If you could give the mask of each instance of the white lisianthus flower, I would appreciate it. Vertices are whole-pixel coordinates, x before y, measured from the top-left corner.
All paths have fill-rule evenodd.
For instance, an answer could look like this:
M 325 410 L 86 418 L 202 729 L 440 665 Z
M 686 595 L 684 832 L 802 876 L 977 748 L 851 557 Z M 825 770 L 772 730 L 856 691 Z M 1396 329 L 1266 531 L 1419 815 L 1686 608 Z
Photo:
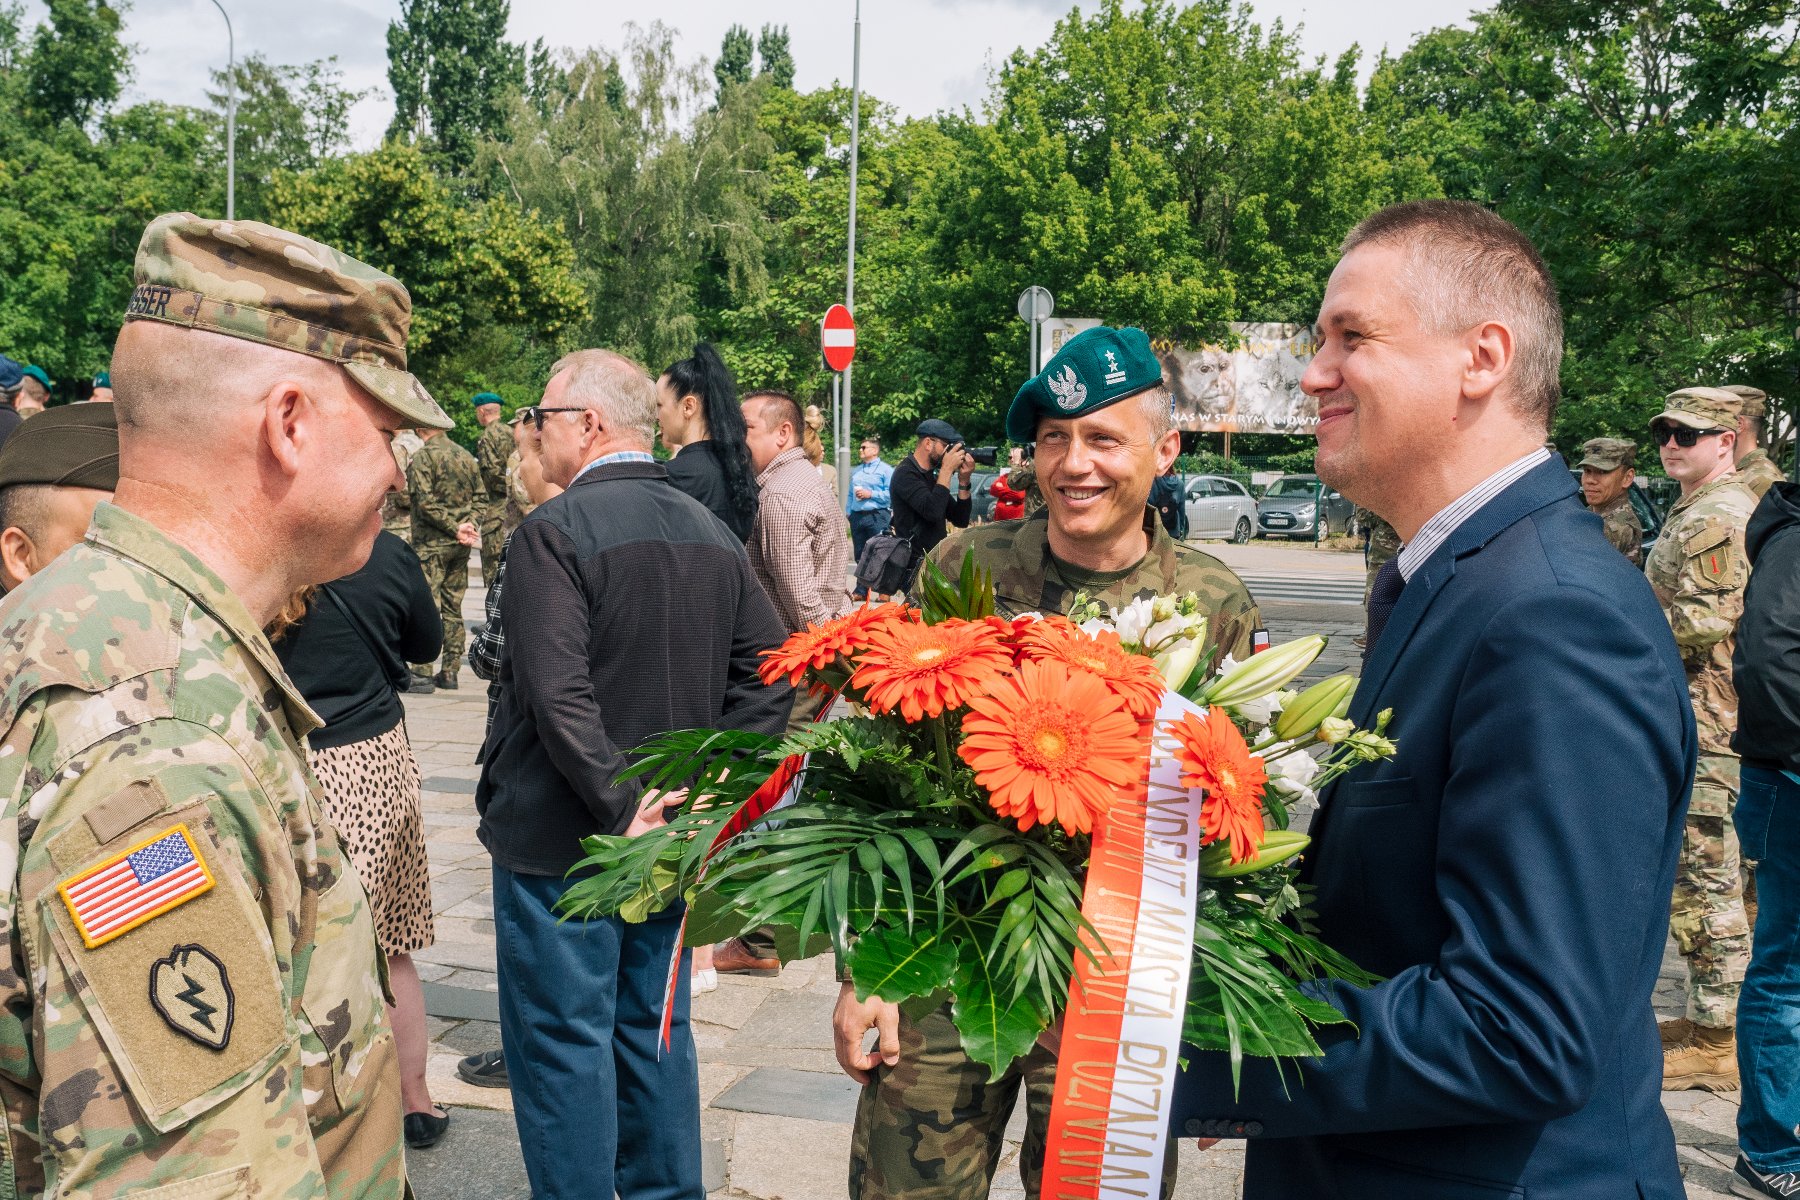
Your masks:
M 1172 615 L 1167 618 L 1156 622 L 1145 632 L 1142 643 L 1146 649 L 1159 650 L 1174 640 L 1182 636 L 1193 620 L 1179 615 Z
M 1215 677 L 1222 677 L 1234 670 L 1241 664 L 1232 654 L 1227 653 L 1215 669 Z
M 1355 724 L 1346 718 L 1329 717 L 1321 722 L 1318 731 L 1318 738 L 1327 744 L 1335 745 L 1355 732 Z
M 1266 727 L 1272 723 L 1277 713 L 1297 695 L 1291 690 L 1280 690 L 1261 697 L 1225 706 L 1237 717 L 1257 727 Z
M 1137 599 L 1123 609 L 1113 609 L 1111 615 L 1113 624 L 1122 642 L 1131 646 L 1142 646 L 1147 631 L 1153 623 L 1152 601 L 1148 599 Z
M 1310 785 L 1321 769 L 1316 759 L 1302 750 L 1294 750 L 1264 765 L 1269 784 L 1282 794 L 1294 800 L 1315 800 L 1317 796 Z
M 1109 619 L 1102 617 L 1095 617 L 1078 624 L 1077 628 L 1090 636 L 1096 636 L 1102 632 L 1117 632 Z

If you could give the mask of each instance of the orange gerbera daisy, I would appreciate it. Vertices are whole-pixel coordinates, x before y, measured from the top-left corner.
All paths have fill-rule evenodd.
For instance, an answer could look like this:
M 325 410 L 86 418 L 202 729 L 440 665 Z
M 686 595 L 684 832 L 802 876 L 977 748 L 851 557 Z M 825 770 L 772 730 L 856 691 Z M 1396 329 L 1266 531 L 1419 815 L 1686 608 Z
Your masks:
M 1126 652 L 1118 635 L 1109 629 L 1090 635 L 1066 620 L 1040 622 L 1025 634 L 1022 640 L 1026 658 L 1057 660 L 1099 678 L 1112 692 L 1120 697 L 1134 717 L 1141 719 L 1154 715 L 1166 688 L 1151 658 Z
M 929 626 L 914 619 L 888 621 L 870 629 L 851 685 L 864 689 L 872 712 L 885 713 L 897 708 L 908 723 L 941 715 L 945 710 L 959 708 L 989 688 L 1012 664 L 1012 656 L 996 631 L 984 622 L 952 620 Z
M 997 684 L 989 694 L 971 700 L 958 753 L 971 767 L 997 813 L 1015 818 L 1022 830 L 1054 820 L 1071 832 L 1089 832 L 1120 789 L 1142 782 L 1148 762 L 1148 741 L 1124 704 L 1099 678 L 1055 660 L 1023 663 L 1016 675 Z
M 1229 838 L 1234 864 L 1249 860 L 1263 841 L 1262 798 L 1267 778 L 1262 758 L 1252 755 L 1240 731 L 1217 707 L 1201 718 L 1189 712 L 1168 727 L 1178 742 L 1177 757 L 1182 769 L 1182 786 L 1205 788 L 1201 817 L 1203 844 Z
M 838 618 L 793 634 L 779 647 L 763 652 L 764 661 L 759 674 L 766 685 L 786 676 L 790 684 L 798 686 L 808 669 L 824 669 L 842 654 L 852 653 L 866 645 L 869 631 L 888 622 L 901 619 L 907 610 L 897 602 L 878 605 L 865 604 Z

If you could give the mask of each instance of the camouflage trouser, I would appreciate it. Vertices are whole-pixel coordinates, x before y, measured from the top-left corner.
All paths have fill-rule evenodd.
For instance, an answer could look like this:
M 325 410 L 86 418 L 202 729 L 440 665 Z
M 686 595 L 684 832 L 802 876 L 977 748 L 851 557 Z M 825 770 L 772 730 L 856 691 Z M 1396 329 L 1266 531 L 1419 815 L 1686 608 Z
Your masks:
M 456 543 L 432 543 L 415 547 L 426 579 L 437 604 L 444 631 L 444 643 L 441 659 L 443 669 L 455 673 L 459 668 L 463 657 L 466 633 L 462 609 L 468 582 L 469 548 Z
M 1671 902 L 1671 931 L 1688 968 L 1689 988 L 1687 1016 L 1697 1024 L 1713 1028 L 1734 1028 L 1739 990 L 1749 961 L 1750 936 L 1743 900 L 1743 877 L 1737 836 L 1730 817 L 1737 795 L 1738 761 L 1727 756 L 1701 755 Z
M 497 506 L 490 512 L 481 514 L 479 525 L 481 533 L 480 564 L 483 585 L 492 588 L 505 538 L 503 526 L 504 506 Z
M 1027 1200 L 1038 1200 L 1056 1066 L 1054 1056 L 1037 1046 L 990 1082 L 987 1069 L 965 1055 L 947 1004 L 915 1022 L 901 1019 L 899 1064 L 892 1068 L 879 1067 L 859 1098 L 850 1157 L 849 1200 L 986 1200 L 1002 1154 L 1007 1126 L 1023 1086 L 1028 1117 L 1018 1165 Z M 1176 1141 L 1170 1138 L 1165 1155 L 1162 1196 L 1171 1196 L 1176 1168 Z

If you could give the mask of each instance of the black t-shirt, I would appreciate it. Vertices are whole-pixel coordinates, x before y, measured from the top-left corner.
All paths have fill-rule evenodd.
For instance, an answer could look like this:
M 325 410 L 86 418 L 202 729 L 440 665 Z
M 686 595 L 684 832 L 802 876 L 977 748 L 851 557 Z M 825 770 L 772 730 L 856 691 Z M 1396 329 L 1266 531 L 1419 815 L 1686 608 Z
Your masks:
M 359 571 L 321 587 L 303 618 L 274 643 L 278 656 L 297 688 L 326 724 L 308 737 L 313 748 L 332 748 L 371 738 L 391 730 L 405 716 L 399 693 L 407 687 L 408 663 L 436 660 L 442 649 L 443 629 L 434 598 L 413 548 L 394 534 L 382 530 L 367 564 Z
M 754 499 L 747 513 L 740 513 L 733 504 L 721 449 L 711 439 L 686 445 L 664 465 L 670 482 L 678 489 L 697 500 L 717 517 L 743 542 L 747 542 L 753 528 L 755 512 Z
M 971 497 L 957 498 L 950 489 L 937 483 L 936 472 L 920 465 L 915 456 L 909 455 L 895 467 L 890 483 L 893 529 L 898 536 L 910 539 L 917 553 L 927 553 L 947 536 L 949 523 L 961 528 L 968 526 L 971 513 Z

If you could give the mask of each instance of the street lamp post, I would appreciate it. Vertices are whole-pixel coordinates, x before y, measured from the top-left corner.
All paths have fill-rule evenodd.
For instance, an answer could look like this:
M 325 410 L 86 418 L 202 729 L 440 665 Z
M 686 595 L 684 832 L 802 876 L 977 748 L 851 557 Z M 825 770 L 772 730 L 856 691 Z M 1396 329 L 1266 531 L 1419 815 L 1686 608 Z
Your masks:
M 228 34 L 228 70 L 227 75 L 228 97 L 227 124 L 227 220 L 235 220 L 235 53 L 234 36 L 229 16 L 220 0 L 211 0 L 225 20 Z
M 853 78 L 849 180 L 846 287 L 844 306 L 854 314 L 855 254 L 857 209 L 857 184 L 860 118 L 860 0 L 856 1 L 853 30 Z M 847 363 L 840 375 L 841 384 L 834 428 L 834 452 L 839 496 L 848 497 L 851 470 L 849 441 L 852 427 L 852 366 Z

